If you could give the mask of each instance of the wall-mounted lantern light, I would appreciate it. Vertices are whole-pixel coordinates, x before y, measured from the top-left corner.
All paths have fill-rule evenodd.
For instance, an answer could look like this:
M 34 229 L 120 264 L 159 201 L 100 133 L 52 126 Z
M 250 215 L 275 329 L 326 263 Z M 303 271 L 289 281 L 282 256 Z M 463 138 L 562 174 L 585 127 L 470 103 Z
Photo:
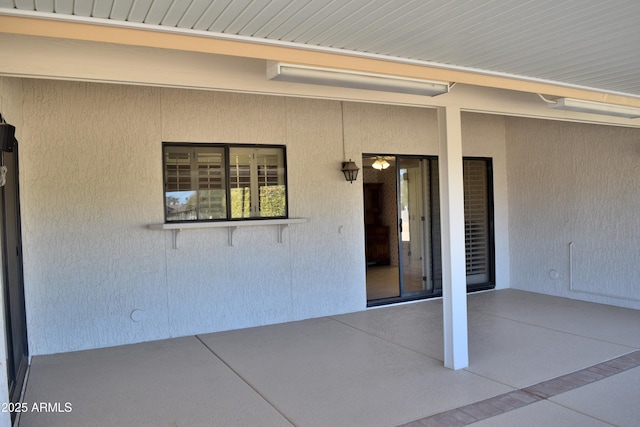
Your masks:
M 343 162 L 342 165 L 342 171 L 344 174 L 346 180 L 351 183 L 357 179 L 357 177 L 359 169 L 355 163 L 350 158 L 348 162 Z

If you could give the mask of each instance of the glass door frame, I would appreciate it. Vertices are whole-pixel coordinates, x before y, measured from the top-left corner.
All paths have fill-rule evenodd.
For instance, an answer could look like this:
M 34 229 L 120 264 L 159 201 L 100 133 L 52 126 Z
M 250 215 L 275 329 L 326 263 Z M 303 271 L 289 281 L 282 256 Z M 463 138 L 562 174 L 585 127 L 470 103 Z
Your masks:
M 391 231 L 397 234 L 397 245 L 390 247 L 390 251 L 397 251 L 398 257 L 398 296 L 367 300 L 367 306 L 369 307 L 441 296 L 441 287 L 436 286 L 436 279 L 428 276 L 433 275 L 436 258 L 433 253 L 433 227 L 432 214 L 440 212 L 433 210 L 432 206 L 439 206 L 437 186 L 435 192 L 432 180 L 433 176 L 432 169 L 434 162 L 437 163 L 437 156 L 422 155 L 380 154 L 373 154 L 363 153 L 363 159 L 379 156 L 394 157 L 395 163 L 395 196 L 397 220 L 395 226 L 395 231 L 392 231 L 393 225 L 389 225 Z M 421 169 L 422 210 L 421 215 L 423 217 L 422 248 L 423 257 L 422 262 L 423 287 L 425 278 L 427 282 L 431 282 L 433 286 L 422 288 L 425 290 L 410 292 L 405 292 L 404 260 L 405 256 L 403 249 L 402 232 L 402 205 L 401 184 L 402 180 L 400 164 L 403 159 L 408 160 L 419 160 Z M 425 183 L 429 184 L 429 188 L 425 189 Z M 428 225 L 430 233 L 425 232 Z M 428 167 L 423 167 L 426 160 Z
M 403 155 L 396 155 L 396 163 L 397 195 L 396 195 L 398 215 L 398 247 L 400 294 L 399 298 L 403 301 L 434 296 L 435 287 L 429 288 L 428 283 L 432 282 L 433 266 L 434 261 L 432 244 L 431 243 L 433 234 L 431 206 L 435 203 L 431 180 L 431 170 L 434 156 Z M 418 160 L 420 170 L 420 191 L 421 195 L 419 203 L 420 212 L 414 212 L 422 217 L 418 223 L 423 225 L 418 230 L 421 255 L 420 259 L 422 272 L 421 274 L 422 290 L 412 291 L 407 290 L 407 265 L 411 263 L 404 258 L 410 256 L 411 251 L 405 253 L 403 239 L 403 233 L 408 225 L 411 234 L 416 234 L 411 231 L 411 217 L 408 218 L 410 224 L 405 224 L 402 217 L 403 205 L 403 183 L 409 180 L 404 178 L 403 171 L 408 169 L 401 166 L 403 160 Z M 410 193 L 408 187 L 406 192 Z M 408 199 L 411 194 L 407 194 Z
M 439 169 L 437 156 L 388 154 L 373 154 L 363 153 L 363 159 L 381 156 L 388 158 L 393 157 L 395 163 L 396 211 L 397 225 L 396 223 L 397 243 L 396 248 L 389 246 L 389 251 L 396 250 L 398 255 L 398 296 L 367 300 L 367 307 L 438 297 L 442 295 L 440 236 Z M 427 259 L 423 259 L 423 272 L 429 286 L 424 286 L 422 291 L 412 292 L 405 292 L 404 265 L 404 255 L 402 238 L 401 163 L 401 159 L 415 159 L 428 162 L 428 167 L 421 166 L 423 200 L 422 205 L 424 220 L 423 231 L 429 226 L 429 233 L 423 232 L 422 253 Z M 491 158 L 483 157 L 465 157 L 461 160 L 484 161 L 486 169 L 486 214 L 488 238 L 487 244 L 488 270 L 488 280 L 481 283 L 467 284 L 467 293 L 495 288 L 495 236 L 494 213 L 493 162 Z M 390 233 L 394 225 L 389 224 Z

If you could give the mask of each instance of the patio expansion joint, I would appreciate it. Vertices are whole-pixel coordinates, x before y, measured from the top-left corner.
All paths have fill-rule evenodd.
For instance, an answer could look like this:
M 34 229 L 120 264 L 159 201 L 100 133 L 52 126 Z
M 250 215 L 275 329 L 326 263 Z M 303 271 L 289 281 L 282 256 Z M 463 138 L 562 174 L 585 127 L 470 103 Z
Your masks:
M 601 380 L 617 374 L 640 366 L 640 349 L 604 362 L 527 387 L 509 392 L 467 405 L 440 413 L 402 425 L 402 427 L 461 427 L 517 409 L 539 401 L 546 400 L 557 395 Z
M 443 364 L 443 361 L 427 354 L 414 349 L 403 345 L 367 331 L 354 326 L 348 323 L 346 323 L 334 317 L 329 316 L 330 319 L 350 328 L 384 342 L 398 347 L 403 349 L 409 351 L 438 362 Z
M 525 325 L 543 329 L 554 332 L 557 332 L 577 337 L 596 341 L 608 344 L 616 345 L 626 347 L 631 351 L 639 349 L 638 347 L 614 341 L 605 340 L 591 336 L 589 336 L 568 331 L 549 327 L 534 323 L 522 321 L 522 320 L 509 317 L 486 312 L 480 312 L 484 315 L 501 319 L 511 321 Z
M 270 406 L 276 411 L 293 426 L 297 426 L 294 422 L 286 413 L 279 409 L 277 405 L 266 397 L 257 387 L 252 384 L 245 378 L 235 369 L 220 356 L 210 347 L 197 335 L 195 335 L 195 338 L 216 358 L 222 363 L 236 376 L 244 383 L 249 387 L 262 399 Z

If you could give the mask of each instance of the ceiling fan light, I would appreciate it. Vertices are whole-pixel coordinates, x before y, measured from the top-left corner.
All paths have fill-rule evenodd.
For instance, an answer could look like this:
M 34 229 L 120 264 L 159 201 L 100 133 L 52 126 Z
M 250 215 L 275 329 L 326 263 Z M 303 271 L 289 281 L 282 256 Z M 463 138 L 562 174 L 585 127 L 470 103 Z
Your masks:
M 372 165 L 373 168 L 377 170 L 382 170 L 386 169 L 391 165 L 384 159 L 378 158 Z

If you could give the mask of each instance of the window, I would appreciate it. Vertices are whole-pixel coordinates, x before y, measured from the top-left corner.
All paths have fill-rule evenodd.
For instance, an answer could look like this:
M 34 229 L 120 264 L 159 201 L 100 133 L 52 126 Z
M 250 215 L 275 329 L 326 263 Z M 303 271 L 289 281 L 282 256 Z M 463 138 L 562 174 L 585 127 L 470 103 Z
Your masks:
M 210 144 L 168 144 L 164 145 L 163 159 L 164 163 L 165 207 L 166 221 L 193 221 L 234 220 L 268 218 L 287 218 L 287 208 L 285 150 L 284 146 L 258 146 Z

